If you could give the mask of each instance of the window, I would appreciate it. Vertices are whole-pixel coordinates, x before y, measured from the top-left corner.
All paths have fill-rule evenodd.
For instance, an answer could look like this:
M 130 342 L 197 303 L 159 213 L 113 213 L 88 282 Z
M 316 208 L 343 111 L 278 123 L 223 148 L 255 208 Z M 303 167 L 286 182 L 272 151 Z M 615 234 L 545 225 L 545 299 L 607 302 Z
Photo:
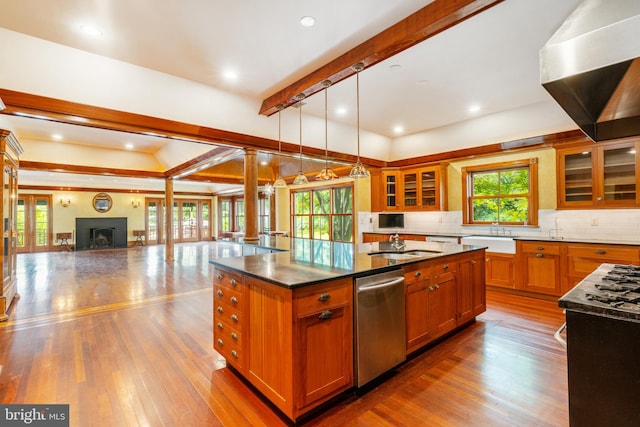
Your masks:
M 259 218 L 259 233 L 267 233 L 272 230 L 270 230 L 270 198 L 259 198 L 259 213 L 258 211 Z
M 353 242 L 353 186 L 346 186 L 326 187 L 296 191 L 292 191 L 292 231 L 293 237 L 302 238 L 311 238 L 321 240 L 327 240 Z
M 231 224 L 231 200 L 221 200 L 220 205 L 220 228 L 222 232 L 228 232 L 232 231 Z
M 236 219 L 235 223 L 236 225 L 237 231 L 244 231 L 245 229 L 245 207 L 244 200 L 236 200 L 235 205 L 235 211 Z
M 468 167 L 462 169 L 463 203 L 463 224 L 470 224 L 537 225 L 537 209 L 538 205 L 537 182 L 537 158 L 525 160 L 478 166 Z

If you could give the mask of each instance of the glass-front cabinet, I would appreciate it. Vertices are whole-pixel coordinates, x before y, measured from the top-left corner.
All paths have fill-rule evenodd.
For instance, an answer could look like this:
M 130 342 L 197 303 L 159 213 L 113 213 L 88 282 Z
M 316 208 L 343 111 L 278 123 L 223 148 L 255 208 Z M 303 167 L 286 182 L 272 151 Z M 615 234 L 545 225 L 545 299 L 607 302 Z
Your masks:
M 0 321 L 8 320 L 8 311 L 12 301 L 18 298 L 16 280 L 16 244 L 17 240 L 16 219 L 17 211 L 16 206 L 18 183 L 18 158 L 23 152 L 22 148 L 11 132 L 0 129 L 0 153 L 2 157 L 2 171 L 0 184 L 2 188 L 2 201 L 0 208 L 3 221 L 3 235 L 0 241 L 2 258 L 2 285 L 0 289 Z
M 391 171 L 382 171 L 382 183 L 383 205 L 382 207 L 384 211 L 401 210 L 401 202 L 399 193 L 400 189 L 400 173 L 396 169 Z
M 419 210 L 423 211 L 432 210 L 446 210 L 446 200 L 445 196 L 446 180 L 446 165 L 441 166 L 432 166 L 406 170 L 402 174 L 402 187 L 403 205 L 405 210 Z
M 637 153 L 640 141 L 624 141 L 626 142 L 604 143 L 557 149 L 558 181 L 558 208 L 595 208 L 636 207 L 640 206 L 640 195 L 638 191 L 639 183 L 640 159 Z

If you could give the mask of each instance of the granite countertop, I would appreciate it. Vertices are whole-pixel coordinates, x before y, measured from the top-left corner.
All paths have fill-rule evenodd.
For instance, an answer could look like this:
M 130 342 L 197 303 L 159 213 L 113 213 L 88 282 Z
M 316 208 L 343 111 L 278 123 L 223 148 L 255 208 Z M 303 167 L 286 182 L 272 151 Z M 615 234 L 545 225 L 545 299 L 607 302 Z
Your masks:
M 429 236 L 452 237 L 464 237 L 473 235 L 469 233 L 443 232 L 418 231 L 404 230 L 397 230 L 398 234 L 405 234 L 420 235 Z M 395 229 L 393 230 L 385 231 L 379 230 L 362 232 L 368 234 L 393 235 L 397 233 Z
M 604 276 L 608 274 L 614 266 L 613 264 L 601 264 L 596 270 L 580 282 L 572 289 L 559 299 L 558 306 L 564 309 L 619 319 L 640 322 L 640 307 L 625 306 L 617 307 L 611 306 L 606 303 L 588 299 L 587 294 L 601 295 L 603 291 L 597 289 L 595 285 L 601 283 Z
M 418 250 L 437 251 L 430 256 L 400 260 L 368 255 L 371 252 L 389 250 L 389 242 L 378 242 L 358 244 L 280 237 L 267 237 L 256 243 L 261 248 L 275 248 L 280 249 L 286 246 L 286 252 L 279 252 L 246 256 L 241 256 L 213 259 L 208 261 L 215 266 L 223 267 L 285 287 L 294 288 L 346 277 L 358 277 L 398 269 L 406 264 L 482 249 L 484 247 L 444 243 L 413 241 L 406 241 L 403 251 Z

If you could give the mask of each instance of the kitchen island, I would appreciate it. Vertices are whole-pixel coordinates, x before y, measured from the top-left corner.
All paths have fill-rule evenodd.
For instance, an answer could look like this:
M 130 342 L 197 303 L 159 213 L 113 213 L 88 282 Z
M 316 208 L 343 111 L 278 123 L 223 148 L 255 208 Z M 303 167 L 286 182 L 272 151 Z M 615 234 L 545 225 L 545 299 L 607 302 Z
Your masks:
M 405 279 L 406 354 L 410 354 L 473 322 L 476 316 L 485 310 L 484 248 L 453 244 L 410 241 L 402 242 L 395 249 L 390 242 L 355 244 L 279 237 L 268 237 L 253 245 L 263 248 L 290 249 L 286 251 L 210 260 L 214 267 L 214 347 L 227 361 L 227 365 L 250 383 L 288 418 L 295 421 L 305 414 L 354 387 L 354 280 L 375 274 L 396 271 Z

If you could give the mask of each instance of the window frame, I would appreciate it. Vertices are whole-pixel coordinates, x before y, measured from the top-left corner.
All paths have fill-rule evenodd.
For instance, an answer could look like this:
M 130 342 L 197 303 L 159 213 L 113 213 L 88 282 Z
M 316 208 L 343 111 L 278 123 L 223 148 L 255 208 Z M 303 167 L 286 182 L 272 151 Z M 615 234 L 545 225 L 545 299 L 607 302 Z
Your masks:
M 498 221 L 498 225 L 519 226 L 538 226 L 538 207 L 539 203 L 538 184 L 538 158 L 525 159 L 506 162 L 463 167 L 462 172 L 462 225 L 493 225 L 490 222 L 473 220 L 473 201 L 475 198 L 473 195 L 473 177 L 475 174 L 507 171 L 509 170 L 528 169 L 529 173 L 529 192 L 525 195 L 517 195 L 520 197 L 526 197 L 528 201 L 527 209 L 528 215 L 526 222 L 502 222 Z M 508 195 L 497 195 L 496 198 L 510 198 L 514 196 L 512 193 Z
M 333 225 L 334 217 L 351 217 L 351 232 L 350 239 L 344 242 L 355 242 L 355 201 L 354 186 L 352 182 L 348 183 L 339 183 L 332 185 L 326 185 L 314 187 L 308 187 L 296 189 L 292 189 L 290 193 L 290 202 L 291 218 L 290 222 L 291 236 L 296 238 L 322 240 L 323 241 L 344 241 L 342 240 L 334 240 Z M 347 188 L 351 191 L 351 214 L 335 213 L 335 190 Z M 317 213 L 314 212 L 314 192 L 330 190 L 329 204 L 327 212 Z M 314 226 L 314 217 L 328 217 L 328 239 L 319 239 L 314 237 L 313 224 Z M 296 194 L 309 192 L 309 212 L 302 214 L 296 214 L 295 204 Z M 297 218 L 307 218 L 309 226 L 309 237 L 302 237 L 297 235 L 297 231 L 295 226 Z

